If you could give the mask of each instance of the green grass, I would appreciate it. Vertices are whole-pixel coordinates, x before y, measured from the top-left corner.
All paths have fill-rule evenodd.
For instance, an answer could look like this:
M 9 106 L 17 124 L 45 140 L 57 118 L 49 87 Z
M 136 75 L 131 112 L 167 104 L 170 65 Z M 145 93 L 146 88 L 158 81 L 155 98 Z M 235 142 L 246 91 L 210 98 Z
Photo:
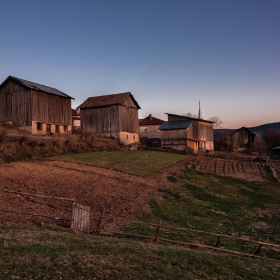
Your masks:
M 279 264 L 204 251 L 186 249 L 179 247 L 168 247 L 156 244 L 137 241 L 128 239 L 77 234 L 67 231 L 58 231 L 54 229 L 38 228 L 20 228 L 0 227 L 0 279 L 93 279 L 205 279 L 209 280 L 220 279 L 246 279 L 273 280 L 279 279 L 280 269 Z
M 153 223 L 157 223 L 161 220 L 163 225 L 193 229 L 216 233 L 220 233 L 243 238 L 250 238 L 255 240 L 276 243 L 280 244 L 280 184 L 268 173 L 269 182 L 263 183 L 250 182 L 233 178 L 221 177 L 210 174 L 201 173 L 191 169 L 186 169 L 180 176 L 168 178 L 172 183 L 172 187 L 166 190 L 159 190 L 160 199 L 154 199 L 150 201 L 151 212 L 147 213 L 139 213 L 138 218 L 142 221 Z M 202 234 L 196 234 L 165 229 L 161 231 L 160 236 L 161 237 L 189 242 L 195 242 L 211 246 L 215 246 L 217 238 Z M 253 253 L 257 250 L 258 244 L 251 245 L 245 242 L 239 242 L 226 239 L 222 239 L 221 246 L 227 249 L 235 250 L 247 253 Z M 142 225 L 131 224 L 125 230 L 135 233 L 149 235 L 154 235 L 155 228 Z M 280 253 L 272 250 L 264 249 L 260 252 L 260 256 L 280 259 Z
M 116 170 L 130 174 L 144 176 L 150 175 L 167 167 L 172 165 L 178 161 L 186 158 L 186 155 L 168 153 L 152 151 L 108 151 L 104 152 L 94 152 L 74 154 L 70 154 L 62 155 L 51 157 L 52 160 L 60 160 L 76 162 L 80 162 L 88 164 L 99 167 L 108 168 Z

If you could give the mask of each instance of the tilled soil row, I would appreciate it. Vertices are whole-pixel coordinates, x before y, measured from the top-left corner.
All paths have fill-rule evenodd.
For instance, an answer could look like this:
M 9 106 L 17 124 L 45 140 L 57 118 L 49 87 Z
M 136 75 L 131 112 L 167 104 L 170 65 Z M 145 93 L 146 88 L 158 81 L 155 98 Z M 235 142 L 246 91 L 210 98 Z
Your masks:
M 250 181 L 257 181 L 261 182 L 265 181 L 266 175 L 266 170 L 262 163 L 258 162 L 243 161 L 239 161 L 224 159 L 215 159 L 211 158 L 203 157 L 200 161 L 195 167 L 196 170 L 203 172 L 216 174 L 222 176 L 226 176 L 233 177 Z

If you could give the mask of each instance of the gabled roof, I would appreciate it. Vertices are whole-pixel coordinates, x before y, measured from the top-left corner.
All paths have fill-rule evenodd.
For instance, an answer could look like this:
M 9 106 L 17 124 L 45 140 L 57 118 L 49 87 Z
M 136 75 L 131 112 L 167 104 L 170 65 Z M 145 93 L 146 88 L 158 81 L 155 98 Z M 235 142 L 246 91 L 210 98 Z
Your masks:
M 180 129 L 184 129 L 189 128 L 193 121 L 194 120 L 179 120 L 177 121 L 167 121 L 162 124 L 159 128 L 159 130 L 165 130 Z
M 202 122 L 213 123 L 211 124 L 215 123 L 215 122 L 208 120 L 201 119 L 189 117 L 187 116 L 178 115 L 169 113 L 164 113 L 171 116 L 174 116 L 186 119 L 187 121 L 187 119 L 192 120 L 194 120 Z
M 136 100 L 134 99 L 133 95 L 129 92 L 125 92 L 123 93 L 122 93 L 107 95 L 92 97 L 90 97 L 87 99 L 80 105 L 77 108 L 81 109 L 98 107 L 102 107 L 114 105 L 121 105 L 125 100 L 127 98 L 130 96 L 134 102 L 138 109 L 141 109 Z
M 75 99 L 70 96 L 54 88 L 43 85 L 29 81 L 21 79 L 16 77 L 11 76 L 7 76 L 9 77 L 0 85 L 1 88 L 7 81 L 12 80 L 17 83 L 29 89 L 40 91 L 51 94 L 67 98 Z
M 246 134 L 251 134 L 256 135 L 258 134 L 254 132 L 243 126 L 244 127 L 242 127 L 238 129 L 237 129 L 231 133 L 229 134 L 231 135 L 238 132 L 243 129 L 246 129 L 244 130 L 248 133 Z
M 153 115 L 150 115 L 145 118 L 140 120 L 139 121 L 139 125 L 160 125 L 164 123 L 164 121 L 160 119 L 153 117 L 151 116 Z

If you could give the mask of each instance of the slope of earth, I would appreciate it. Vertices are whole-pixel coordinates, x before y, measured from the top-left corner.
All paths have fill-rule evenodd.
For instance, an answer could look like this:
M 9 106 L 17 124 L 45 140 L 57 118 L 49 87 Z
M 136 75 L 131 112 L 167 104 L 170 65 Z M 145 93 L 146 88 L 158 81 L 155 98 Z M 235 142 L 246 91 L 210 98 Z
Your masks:
M 126 218 L 133 218 L 136 212 L 145 210 L 149 210 L 148 202 L 151 198 L 156 196 L 158 187 L 162 189 L 169 187 L 169 182 L 166 176 L 178 173 L 184 168 L 186 159 L 149 177 L 142 177 L 125 174 L 117 171 L 90 166 L 83 164 L 54 161 L 36 161 L 8 163 L 4 163 L 0 165 L 0 171 L 1 175 L 0 184 L 0 189 L 5 189 L 20 192 L 70 198 L 75 198 L 77 202 L 90 207 L 93 213 L 99 213 L 104 206 L 106 215 L 111 215 Z M 44 213 L 46 216 L 71 218 L 72 205 L 69 201 L 32 197 L 12 194 L 4 192 L 0 192 L 1 209 L 7 209 L 30 213 Z M 0 220 L 1 224 L 21 224 L 25 225 L 29 224 L 51 222 L 42 217 L 41 218 L 0 211 Z M 65 226 L 70 226 L 67 222 L 61 223 Z M 112 222 L 111 227 L 115 226 Z

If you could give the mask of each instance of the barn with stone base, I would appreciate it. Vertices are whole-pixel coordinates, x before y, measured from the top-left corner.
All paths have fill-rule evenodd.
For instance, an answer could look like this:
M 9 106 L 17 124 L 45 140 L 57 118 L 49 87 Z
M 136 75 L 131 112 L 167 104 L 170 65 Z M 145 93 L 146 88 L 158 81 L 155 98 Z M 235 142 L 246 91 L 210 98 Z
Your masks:
M 6 122 L 29 131 L 33 134 L 41 134 L 60 133 L 62 134 L 71 133 L 71 126 L 72 122 L 71 117 L 71 101 L 72 97 L 54 88 L 46 86 L 11 76 L 9 76 L 0 86 L 0 122 Z
M 120 142 L 126 145 L 139 142 L 139 134 L 138 111 L 140 107 L 130 92 L 107 95 L 90 97 L 77 107 L 77 110 L 80 110 L 81 124 L 81 130 L 86 133 L 91 133 L 103 135 L 119 139 Z

